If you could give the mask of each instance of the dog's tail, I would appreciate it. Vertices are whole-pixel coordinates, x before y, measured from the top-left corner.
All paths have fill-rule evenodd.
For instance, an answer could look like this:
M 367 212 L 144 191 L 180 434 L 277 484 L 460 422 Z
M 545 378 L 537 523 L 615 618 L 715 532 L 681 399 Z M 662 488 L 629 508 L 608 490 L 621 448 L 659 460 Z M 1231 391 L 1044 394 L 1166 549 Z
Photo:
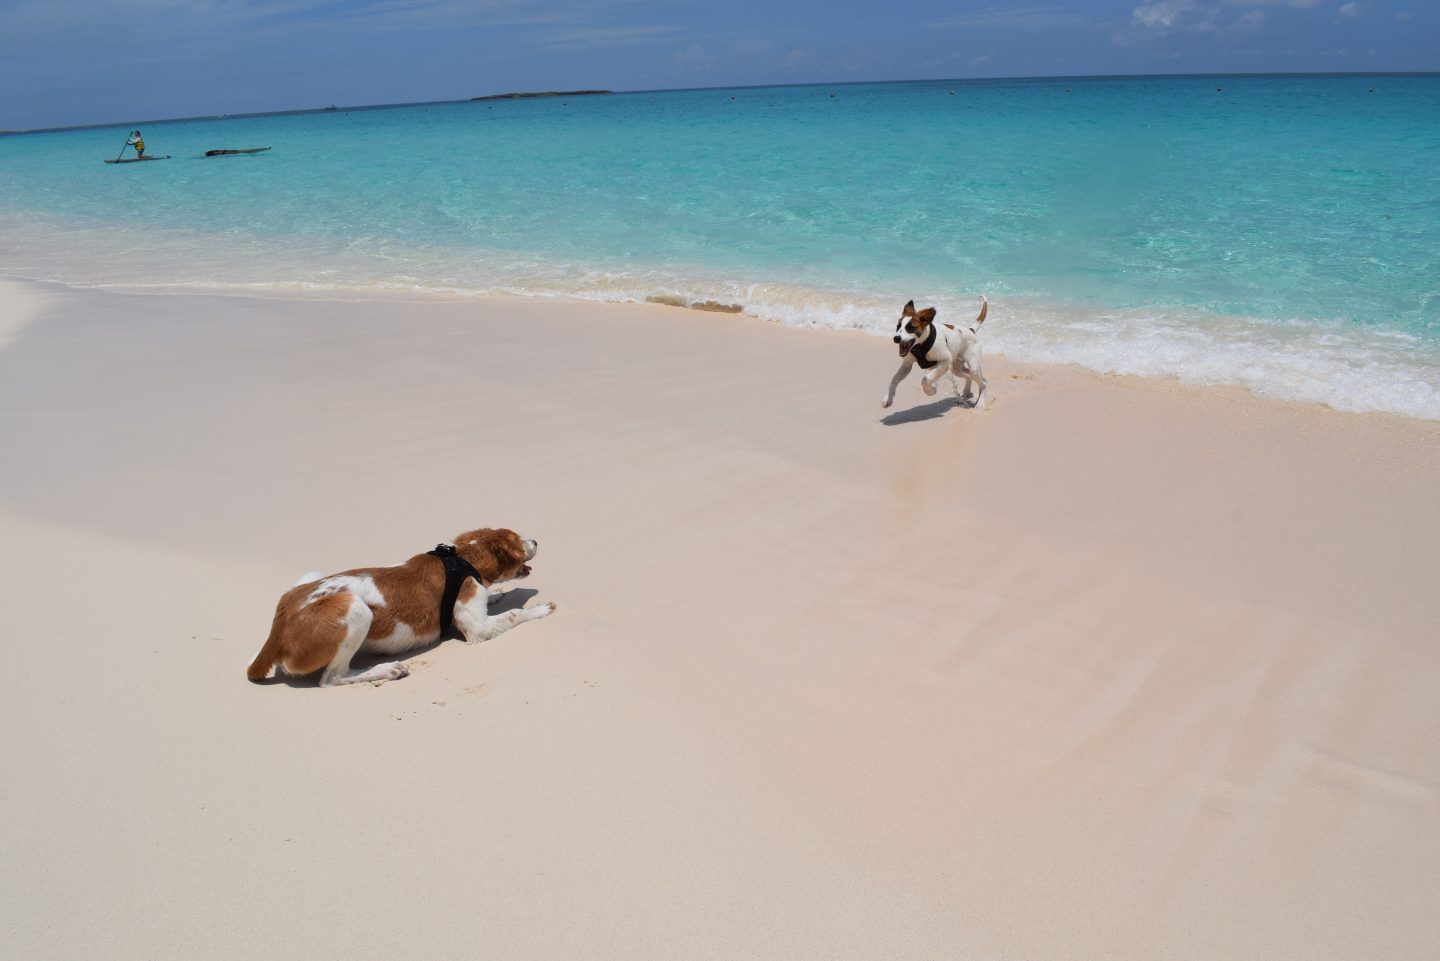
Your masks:
M 988 310 L 988 300 L 982 294 L 982 307 L 973 327 L 977 328 L 983 323 L 986 318 Z
M 264 680 L 269 674 L 271 669 L 279 659 L 281 651 L 282 617 L 277 616 L 273 624 L 269 635 L 261 650 L 247 670 L 247 678 L 254 683 Z

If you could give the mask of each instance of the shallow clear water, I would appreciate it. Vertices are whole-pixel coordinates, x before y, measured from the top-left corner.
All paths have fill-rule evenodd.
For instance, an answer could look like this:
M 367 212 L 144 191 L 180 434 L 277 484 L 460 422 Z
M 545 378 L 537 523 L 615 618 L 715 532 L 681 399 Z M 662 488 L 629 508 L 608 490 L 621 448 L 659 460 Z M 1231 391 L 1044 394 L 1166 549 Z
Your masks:
M 148 151 L 176 158 L 155 164 L 102 165 L 125 141 L 122 127 L 0 137 L 0 271 L 85 285 L 314 290 L 373 288 L 634 300 L 660 294 L 744 304 L 748 311 L 786 323 L 888 332 L 905 299 L 938 306 L 943 319 L 968 320 L 988 295 L 987 346 L 1021 359 L 1080 363 L 1098 369 L 1245 385 L 1270 395 L 1440 419 L 1440 75 L 1120 78 L 906 83 L 665 92 L 520 101 L 476 102 L 145 124 Z M 274 146 L 256 156 L 194 159 L 209 147 Z

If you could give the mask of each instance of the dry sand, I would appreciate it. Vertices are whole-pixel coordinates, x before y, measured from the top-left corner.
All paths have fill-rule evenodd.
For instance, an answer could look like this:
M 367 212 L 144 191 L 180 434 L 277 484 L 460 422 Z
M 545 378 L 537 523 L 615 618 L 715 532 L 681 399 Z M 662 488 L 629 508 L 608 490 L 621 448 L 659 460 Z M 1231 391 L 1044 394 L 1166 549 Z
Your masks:
M 889 342 L 657 306 L 297 301 L 76 291 L 7 282 L 0 291 L 0 575 L 5 601 L 0 957 L 17 959 L 442 958 L 547 959 L 1435 959 L 1440 948 L 1440 424 L 1266 402 L 1249 395 L 992 361 L 993 407 L 981 413 L 927 400 L 910 380 L 887 418 L 877 404 L 896 361 Z M 243 680 L 278 597 L 303 571 L 397 562 L 473 525 L 511 526 L 542 543 L 527 590 L 561 611 L 476 648 L 450 641 L 411 657 L 408 679 L 340 689 Z

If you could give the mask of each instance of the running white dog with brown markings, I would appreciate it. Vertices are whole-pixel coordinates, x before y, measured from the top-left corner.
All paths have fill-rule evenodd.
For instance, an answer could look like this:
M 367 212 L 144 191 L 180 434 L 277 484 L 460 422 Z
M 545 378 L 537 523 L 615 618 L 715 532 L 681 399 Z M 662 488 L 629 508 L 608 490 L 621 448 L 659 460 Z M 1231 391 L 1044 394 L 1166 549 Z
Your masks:
M 926 395 L 933 396 L 936 392 L 935 383 L 948 374 L 953 388 L 959 393 L 957 377 L 965 377 L 964 399 L 969 399 L 973 383 L 978 381 L 979 389 L 973 400 L 974 408 L 983 408 L 987 383 L 982 371 L 982 359 L 978 331 L 988 312 L 988 301 L 982 296 L 982 306 L 973 327 L 963 328 L 933 322 L 937 311 L 932 307 L 916 312 L 913 299 L 904 306 L 893 340 L 899 347 L 901 365 L 892 378 L 882 404 L 885 409 L 892 405 L 897 387 L 917 363 L 925 370 L 934 370 L 922 377 L 921 386 Z
M 246 673 L 252 682 L 266 678 L 273 666 L 297 677 L 321 670 L 320 686 L 392 680 L 408 675 L 408 668 L 398 662 L 386 662 L 362 671 L 350 669 L 350 661 L 357 653 L 397 655 L 436 642 L 453 624 L 469 644 L 495 637 L 526 621 L 546 617 L 557 609 L 553 601 L 492 616 L 487 611 L 494 584 L 528 575 L 538 542 L 524 539 L 509 529 L 473 529 L 456 538 L 454 546 L 444 545 L 393 567 L 355 569 L 331 576 L 309 575 L 280 598 L 268 639 Z

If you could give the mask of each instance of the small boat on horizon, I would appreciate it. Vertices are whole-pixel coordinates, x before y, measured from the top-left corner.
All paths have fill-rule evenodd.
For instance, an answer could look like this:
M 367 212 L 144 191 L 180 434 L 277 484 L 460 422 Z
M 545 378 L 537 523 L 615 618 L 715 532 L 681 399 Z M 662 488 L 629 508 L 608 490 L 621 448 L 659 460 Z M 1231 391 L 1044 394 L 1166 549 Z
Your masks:
M 233 148 L 215 149 L 207 150 L 204 154 L 204 158 L 248 154 L 254 154 L 270 150 L 271 146 L 263 146 L 252 148 Z

